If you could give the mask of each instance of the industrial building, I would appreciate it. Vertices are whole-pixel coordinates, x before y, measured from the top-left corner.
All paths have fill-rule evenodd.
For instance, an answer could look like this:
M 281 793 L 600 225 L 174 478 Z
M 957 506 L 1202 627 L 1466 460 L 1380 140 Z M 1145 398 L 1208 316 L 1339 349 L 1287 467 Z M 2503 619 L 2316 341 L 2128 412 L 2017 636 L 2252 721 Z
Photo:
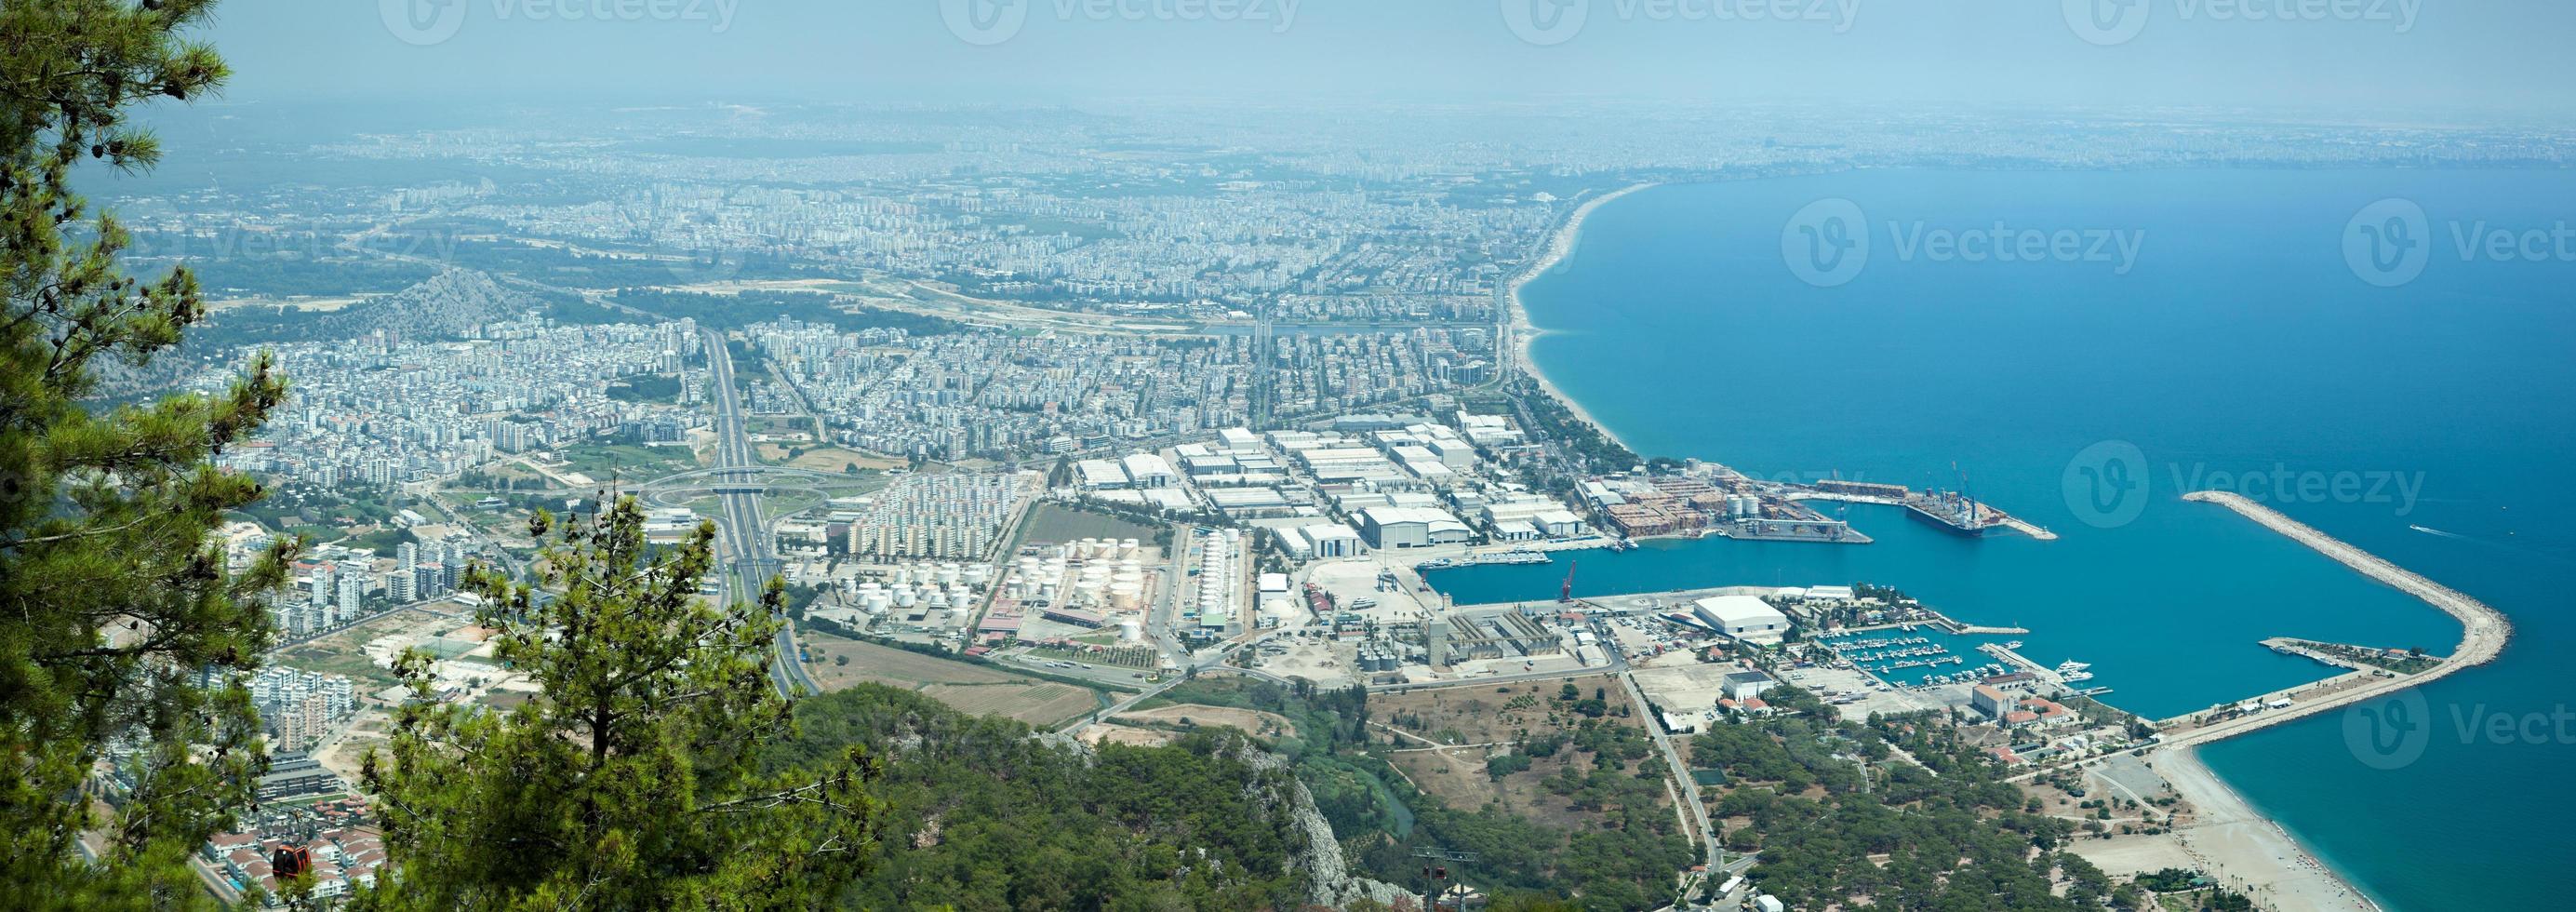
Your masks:
M 1359 511 L 1361 531 L 1373 547 L 1381 550 L 1467 543 L 1471 529 L 1447 512 L 1430 508 L 1373 507 Z
M 1699 599 L 1695 604 L 1695 613 L 1705 623 L 1722 635 L 1749 642 L 1776 643 L 1784 637 L 1790 626 L 1787 616 L 1758 597 L 1745 595 L 1721 595 Z
M 1424 631 L 1430 661 L 1435 667 L 1462 661 L 1483 659 L 1526 658 L 1564 653 L 1564 646 L 1560 637 L 1521 612 L 1505 610 L 1476 614 L 1457 614 L 1425 622 Z

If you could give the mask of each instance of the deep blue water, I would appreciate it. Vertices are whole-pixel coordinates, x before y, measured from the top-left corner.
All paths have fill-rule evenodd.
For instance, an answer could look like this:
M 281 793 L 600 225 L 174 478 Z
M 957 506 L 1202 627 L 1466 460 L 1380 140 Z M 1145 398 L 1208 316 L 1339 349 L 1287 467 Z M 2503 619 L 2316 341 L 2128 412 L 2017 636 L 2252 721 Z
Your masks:
M 2394 910 L 2564 907 L 2565 860 L 2576 855 L 2576 746 L 2554 721 L 2502 739 L 2459 727 L 2576 706 L 2576 628 L 2566 610 L 2576 573 L 2576 483 L 2576 267 L 2544 244 L 2539 261 L 2459 254 L 2452 230 L 2551 228 L 2576 216 L 2576 173 L 2523 171 L 2339 171 L 1983 172 L 1883 171 L 1652 189 L 1601 208 L 1564 264 L 1527 288 L 1539 367 L 1642 454 L 1715 459 L 1753 474 L 1956 486 L 2062 533 L 2062 541 L 1953 539 L 1883 508 L 1854 507 L 1850 518 L 1879 542 L 1858 547 L 1709 540 L 1582 556 L 1577 589 L 1595 593 L 1734 584 L 1893 584 L 1969 622 L 2024 625 L 2032 658 L 2089 660 L 2116 705 L 2159 718 L 2325 677 L 2321 666 L 2268 653 L 2256 641 L 2278 635 L 2443 651 L 2457 642 L 2453 620 L 2220 508 L 2178 500 L 2226 472 L 2264 475 L 2264 487 L 2237 486 L 2301 520 L 2497 606 L 2515 620 L 2518 637 L 2502 659 L 2422 689 L 2420 759 L 2389 761 L 2346 738 L 2346 714 L 2330 714 L 2206 748 L 2209 766 Z M 1969 262 L 1914 243 L 1927 230 L 1993 228 L 2117 232 L 2137 245 L 2132 267 L 2088 259 L 2092 239 L 2079 233 L 2069 261 Z M 2343 249 L 2357 212 L 2386 197 L 2420 204 L 2430 258 L 2420 278 L 2388 289 L 2365 282 Z M 1868 218 L 1869 259 L 1848 284 L 1819 288 L 1787 265 L 1814 252 L 1791 219 L 1822 199 L 1849 199 Z M 2091 506 L 2088 447 L 2123 440 L 2143 454 L 2144 508 L 2124 524 Z M 1463 603 L 1553 597 L 1560 567 L 1482 567 L 1435 575 Z M 2277 468 L 2316 485 L 2280 496 L 2266 490 Z

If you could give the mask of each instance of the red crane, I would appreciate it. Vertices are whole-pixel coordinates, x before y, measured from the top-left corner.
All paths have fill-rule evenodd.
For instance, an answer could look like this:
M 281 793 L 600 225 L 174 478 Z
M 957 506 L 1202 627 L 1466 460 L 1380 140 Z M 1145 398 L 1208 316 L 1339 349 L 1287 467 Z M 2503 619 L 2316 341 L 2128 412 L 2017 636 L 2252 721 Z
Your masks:
M 1561 585 L 1559 599 L 1559 603 L 1573 603 L 1572 589 L 1576 569 L 1579 565 L 1579 561 L 1569 561 L 1569 571 Z

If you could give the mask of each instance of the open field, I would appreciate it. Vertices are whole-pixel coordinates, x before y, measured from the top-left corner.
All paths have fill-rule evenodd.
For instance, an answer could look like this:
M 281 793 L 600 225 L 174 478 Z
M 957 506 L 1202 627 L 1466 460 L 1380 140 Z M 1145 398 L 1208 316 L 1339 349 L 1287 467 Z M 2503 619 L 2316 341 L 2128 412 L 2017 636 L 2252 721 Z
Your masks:
M 907 466 L 903 460 L 891 459 L 883 456 L 840 447 L 821 447 L 808 450 L 796 458 L 785 462 L 788 467 L 825 472 L 843 472 L 847 466 L 855 464 L 862 470 L 882 470 L 903 468 Z M 767 455 L 770 446 L 763 445 L 764 459 L 778 458 Z M 777 454 L 784 457 L 784 449 Z
M 1060 543 L 1077 541 L 1084 538 L 1134 538 L 1151 545 L 1156 529 L 1120 517 L 1074 510 L 1055 503 L 1042 503 L 1033 510 L 1026 523 L 1023 540 L 1032 543 Z
M 930 685 L 947 684 L 982 685 L 1024 683 L 1036 680 L 981 666 L 839 637 L 817 631 L 799 631 L 798 638 L 813 654 L 816 661 L 808 664 L 810 675 L 827 690 L 841 689 L 860 683 L 876 683 L 917 690 Z M 833 660 L 846 654 L 851 661 L 845 666 Z
M 1278 714 L 1257 710 L 1194 704 L 1176 704 L 1124 713 L 1114 717 L 1116 721 L 1162 725 L 1230 726 L 1259 737 L 1295 736 L 1295 727 L 1292 721 Z
M 916 691 L 969 714 L 1005 716 L 1045 728 L 1096 709 L 1099 704 L 1092 690 L 967 663 L 806 630 L 798 635 L 817 660 L 806 665 L 810 674 L 825 690 L 840 690 L 862 683 L 874 683 Z M 850 660 L 845 666 L 836 660 L 845 656 Z
M 1070 685 L 1051 682 L 1038 682 L 1026 684 L 987 685 L 932 685 L 921 689 L 922 693 L 969 714 L 1006 716 L 1042 728 L 1051 727 L 1098 708 L 1099 704 L 1091 691 Z
M 1565 776 L 1584 777 L 1595 773 L 1597 752 L 1585 748 L 1617 743 L 1630 752 L 1624 768 L 1632 771 L 1652 752 L 1641 714 L 1610 677 L 1598 676 L 1574 680 L 1578 700 L 1562 700 L 1563 681 L 1440 688 L 1371 697 L 1372 715 L 1389 723 L 1373 726 L 1372 737 L 1390 737 L 1400 745 L 1388 757 L 1415 785 L 1453 808 L 1474 809 L 1496 803 L 1506 813 L 1553 826 L 1582 828 L 1601 825 L 1607 817 L 1602 810 L 1581 808 L 1572 796 L 1559 793 L 1550 783 Z M 1529 766 L 1497 778 L 1488 771 L 1489 760 L 1521 751 Z M 1652 789 L 1655 804 L 1668 807 L 1668 791 Z M 1597 699 L 1598 717 L 1577 708 Z
M 281 649 L 272 656 L 272 664 L 349 677 L 356 681 L 361 692 L 370 693 L 400 683 L 392 671 L 375 663 L 364 651 L 365 644 L 385 637 L 408 633 L 426 634 L 455 627 L 463 622 L 413 610 L 403 610 L 333 633 L 310 642 Z

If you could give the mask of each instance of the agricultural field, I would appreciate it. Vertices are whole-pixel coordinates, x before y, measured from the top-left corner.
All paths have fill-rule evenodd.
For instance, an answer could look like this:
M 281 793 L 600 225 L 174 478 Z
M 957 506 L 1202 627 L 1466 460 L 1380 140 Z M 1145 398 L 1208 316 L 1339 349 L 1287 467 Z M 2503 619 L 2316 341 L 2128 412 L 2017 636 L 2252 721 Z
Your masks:
M 916 691 L 970 714 L 1005 716 L 1040 726 L 1052 726 L 1096 709 L 1099 704 L 1092 690 L 975 664 L 932 656 L 808 630 L 797 634 L 816 660 L 807 664 L 808 673 L 827 691 L 844 689 L 860 683 L 875 683 Z

